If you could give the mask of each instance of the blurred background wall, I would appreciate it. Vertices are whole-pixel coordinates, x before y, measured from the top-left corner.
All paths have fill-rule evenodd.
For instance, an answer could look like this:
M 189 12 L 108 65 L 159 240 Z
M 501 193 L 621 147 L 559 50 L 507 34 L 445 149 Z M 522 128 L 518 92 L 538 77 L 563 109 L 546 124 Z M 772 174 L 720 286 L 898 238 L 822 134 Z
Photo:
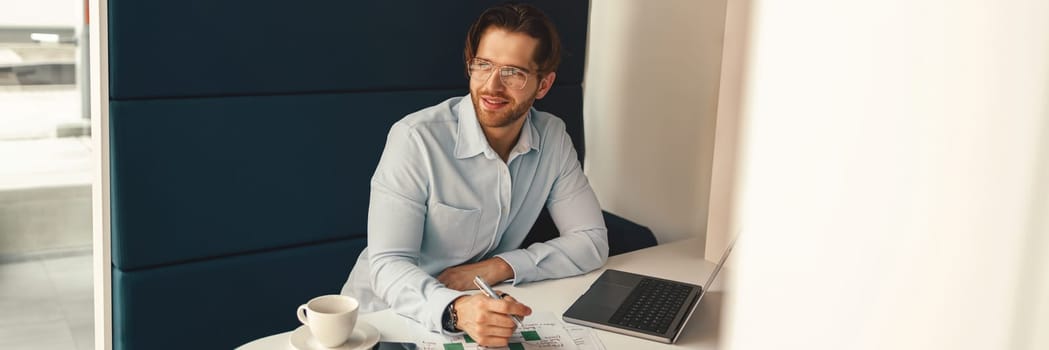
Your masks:
M 592 1 L 588 45 L 587 64 L 584 81 L 584 112 L 587 140 L 586 172 L 604 209 L 651 227 L 660 243 L 695 237 L 706 238 L 708 208 L 721 68 L 726 1 L 722 0 L 702 1 L 683 0 L 641 1 Z

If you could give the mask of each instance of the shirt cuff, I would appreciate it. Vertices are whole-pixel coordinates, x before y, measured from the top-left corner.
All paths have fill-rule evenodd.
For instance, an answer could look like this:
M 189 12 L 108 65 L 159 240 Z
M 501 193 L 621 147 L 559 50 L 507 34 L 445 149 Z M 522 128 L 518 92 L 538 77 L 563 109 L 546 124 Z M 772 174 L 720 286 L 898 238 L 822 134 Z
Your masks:
M 496 255 L 495 257 L 502 259 L 510 266 L 514 273 L 512 285 L 516 286 L 516 285 L 534 280 L 537 273 L 537 269 L 536 265 L 532 260 L 527 251 L 523 249 L 518 249 Z
M 431 331 L 435 331 L 445 335 L 458 335 L 462 332 L 449 332 L 444 329 L 442 319 L 445 311 L 450 303 L 454 301 L 457 297 L 468 295 L 467 293 L 462 292 L 447 288 L 441 288 L 434 291 L 430 298 L 427 306 L 430 310 L 430 323 L 429 327 Z

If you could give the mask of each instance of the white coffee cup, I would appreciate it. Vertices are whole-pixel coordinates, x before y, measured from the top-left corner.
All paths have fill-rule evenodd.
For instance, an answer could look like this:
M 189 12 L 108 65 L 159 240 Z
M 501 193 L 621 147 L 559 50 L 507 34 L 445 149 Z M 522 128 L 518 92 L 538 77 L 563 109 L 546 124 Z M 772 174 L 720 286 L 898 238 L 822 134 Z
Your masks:
M 297 317 L 303 324 L 308 326 L 314 338 L 322 345 L 330 348 L 339 346 L 346 342 L 351 336 L 357 320 L 359 305 L 359 301 L 349 296 L 339 295 L 324 295 L 311 299 L 308 303 L 298 306 Z

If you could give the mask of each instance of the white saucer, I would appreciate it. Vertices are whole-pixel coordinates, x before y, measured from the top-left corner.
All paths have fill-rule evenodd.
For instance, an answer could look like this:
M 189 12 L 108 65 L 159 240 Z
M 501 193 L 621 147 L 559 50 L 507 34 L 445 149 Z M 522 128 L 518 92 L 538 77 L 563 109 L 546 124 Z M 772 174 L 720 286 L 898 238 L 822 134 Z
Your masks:
M 349 340 L 345 343 L 337 347 L 329 348 L 322 345 L 313 337 L 308 326 L 303 325 L 294 330 L 290 337 L 290 343 L 295 349 L 304 350 L 354 350 L 369 349 L 379 341 L 380 335 L 379 331 L 368 323 L 358 321 Z

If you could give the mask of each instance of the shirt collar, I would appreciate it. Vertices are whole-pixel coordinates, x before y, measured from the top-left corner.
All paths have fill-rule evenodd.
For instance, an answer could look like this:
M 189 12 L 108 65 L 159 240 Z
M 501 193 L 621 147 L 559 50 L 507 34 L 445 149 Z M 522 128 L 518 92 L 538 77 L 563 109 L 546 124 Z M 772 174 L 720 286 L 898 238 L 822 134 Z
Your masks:
M 522 154 L 527 153 L 532 149 L 539 150 L 539 146 L 538 142 L 539 138 L 538 132 L 532 122 L 532 118 L 535 113 L 534 107 L 529 109 L 529 111 L 523 126 L 522 132 L 516 145 L 511 151 L 511 154 L 516 153 Z
M 471 96 L 467 95 L 460 100 L 455 108 L 458 115 L 458 135 L 455 147 L 455 157 L 459 159 L 469 158 L 482 153 L 489 158 L 499 158 L 490 146 L 478 122 Z M 530 108 L 517 143 L 511 150 L 511 159 L 517 154 L 524 154 L 533 149 L 538 150 L 538 143 L 539 135 L 532 123 L 532 116 L 535 112 L 534 108 Z

